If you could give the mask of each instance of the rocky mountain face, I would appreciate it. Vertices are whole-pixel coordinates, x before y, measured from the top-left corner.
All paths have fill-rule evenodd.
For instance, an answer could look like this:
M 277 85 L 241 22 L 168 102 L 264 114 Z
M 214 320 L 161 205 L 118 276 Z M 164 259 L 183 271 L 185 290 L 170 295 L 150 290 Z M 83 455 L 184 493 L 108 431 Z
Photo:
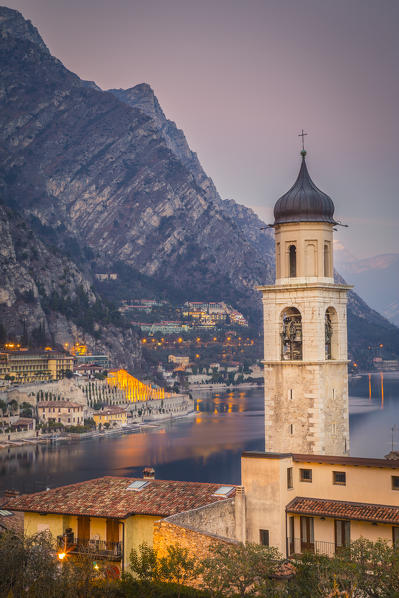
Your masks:
M 54 247 L 50 248 L 41 242 L 23 220 L 9 208 L 0 204 L 0 237 L 2 241 L 0 248 L 0 320 L 4 332 L 22 336 L 32 345 L 40 344 L 45 340 L 59 346 L 65 343 L 73 344 L 77 340 L 87 343 L 95 352 L 113 354 L 116 364 L 133 369 L 140 369 L 142 362 L 140 343 L 132 330 L 121 327 L 119 315 L 96 295 L 87 279 L 72 261 L 63 255 Z
M 166 118 L 150 87 L 144 83 L 127 90 L 102 91 L 94 84 L 82 81 L 51 56 L 35 30 L 18 12 L 2 8 L 0 12 L 0 66 L 2 73 L 0 84 L 0 190 L 6 204 L 20 214 L 45 245 L 56 245 L 61 254 L 70 258 L 88 282 L 93 281 L 93 271 L 117 271 L 130 295 L 134 296 L 135 287 L 145 293 L 155 292 L 169 298 L 212 300 L 225 300 L 243 311 L 255 324 L 260 326 L 260 298 L 254 288 L 258 283 L 272 283 L 274 274 L 273 238 L 269 231 L 260 230 L 265 226 L 253 212 L 231 200 L 222 200 L 201 166 L 195 153 L 191 151 L 182 131 Z M 350 338 L 353 348 L 378 332 L 390 338 L 393 350 L 399 352 L 399 331 L 353 295 L 349 314 L 358 323 L 356 339 Z

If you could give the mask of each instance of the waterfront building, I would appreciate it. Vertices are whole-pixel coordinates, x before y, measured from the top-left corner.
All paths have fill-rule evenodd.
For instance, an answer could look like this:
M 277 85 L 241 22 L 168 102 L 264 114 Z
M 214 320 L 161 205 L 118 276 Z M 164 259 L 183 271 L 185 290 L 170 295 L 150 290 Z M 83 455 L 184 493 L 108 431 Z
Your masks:
M 116 406 L 110 406 L 93 412 L 93 418 L 97 427 L 104 427 L 105 424 L 109 424 L 110 427 L 115 425 L 120 426 L 127 424 L 127 412 L 126 410 Z
M 17 383 L 26 383 L 39 381 L 58 380 L 64 377 L 66 371 L 72 371 L 74 359 L 72 355 L 49 350 L 43 352 L 27 351 L 22 350 L 20 351 L 8 351 L 0 353 L 0 379 L 12 379 Z
M 37 411 L 39 419 L 44 423 L 60 423 L 67 427 L 77 425 L 84 425 L 84 405 L 70 401 L 60 400 L 51 400 L 49 401 L 40 401 L 37 405 Z

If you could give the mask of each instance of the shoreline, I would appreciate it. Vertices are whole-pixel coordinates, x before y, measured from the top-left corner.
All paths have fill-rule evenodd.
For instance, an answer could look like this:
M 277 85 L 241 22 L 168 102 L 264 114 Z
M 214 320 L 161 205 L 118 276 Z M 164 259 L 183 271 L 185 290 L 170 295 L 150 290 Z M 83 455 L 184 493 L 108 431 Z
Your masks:
M 41 444 L 45 445 L 68 442 L 80 441 L 93 438 L 120 435 L 127 433 L 138 433 L 147 428 L 152 428 L 163 422 L 179 419 L 195 414 L 194 408 L 185 413 L 173 414 L 164 414 L 160 417 L 159 415 L 154 417 L 148 416 L 143 418 L 142 422 L 133 422 L 125 426 L 112 429 L 99 431 L 95 430 L 89 432 L 79 433 L 64 433 L 49 435 L 45 435 L 36 437 L 13 440 L 0 441 L 0 451 L 5 449 L 18 448 L 25 446 L 39 445 Z

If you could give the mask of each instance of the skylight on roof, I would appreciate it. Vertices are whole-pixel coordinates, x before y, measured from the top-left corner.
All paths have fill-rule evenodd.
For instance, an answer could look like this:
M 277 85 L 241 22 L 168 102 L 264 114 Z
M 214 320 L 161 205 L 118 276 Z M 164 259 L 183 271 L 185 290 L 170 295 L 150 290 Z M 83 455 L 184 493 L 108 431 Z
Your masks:
M 225 497 L 229 495 L 234 489 L 234 487 L 232 486 L 221 486 L 214 492 L 214 496 L 218 496 Z
M 13 513 L 9 511 L 1 509 L 0 512 L 0 516 L 9 516 L 13 515 Z
M 143 488 L 149 484 L 149 481 L 147 480 L 136 480 L 130 484 L 127 488 L 127 490 L 141 491 Z

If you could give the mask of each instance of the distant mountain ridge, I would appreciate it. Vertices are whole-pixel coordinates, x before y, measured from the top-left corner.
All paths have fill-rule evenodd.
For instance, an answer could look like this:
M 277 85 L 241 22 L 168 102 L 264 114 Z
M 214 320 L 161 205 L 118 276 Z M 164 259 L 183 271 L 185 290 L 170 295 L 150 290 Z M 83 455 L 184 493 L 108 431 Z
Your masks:
M 144 83 L 127 90 L 101 91 L 95 84 L 81 80 L 50 55 L 43 42 L 39 43 L 19 12 L 0 7 L 0 66 L 2 70 L 0 85 L 0 188 L 5 203 L 20 213 L 44 245 L 55 244 L 61 253 L 70 257 L 88 282 L 93 282 L 93 272 L 115 270 L 120 273 L 123 288 L 130 294 L 139 288 L 143 294 L 153 292 L 168 298 L 214 300 L 224 300 L 243 311 L 256 325 L 261 326 L 261 306 L 256 284 L 272 283 L 274 278 L 274 239 L 253 211 L 230 200 L 221 200 L 212 181 L 203 170 L 195 153 L 190 150 L 183 132 L 166 118 L 151 88 Z M 352 352 L 382 335 L 391 351 L 399 353 L 399 330 L 390 324 L 355 295 L 351 293 L 349 311 L 355 333 L 349 337 Z M 5 316 L 0 303 L 0 319 Z

